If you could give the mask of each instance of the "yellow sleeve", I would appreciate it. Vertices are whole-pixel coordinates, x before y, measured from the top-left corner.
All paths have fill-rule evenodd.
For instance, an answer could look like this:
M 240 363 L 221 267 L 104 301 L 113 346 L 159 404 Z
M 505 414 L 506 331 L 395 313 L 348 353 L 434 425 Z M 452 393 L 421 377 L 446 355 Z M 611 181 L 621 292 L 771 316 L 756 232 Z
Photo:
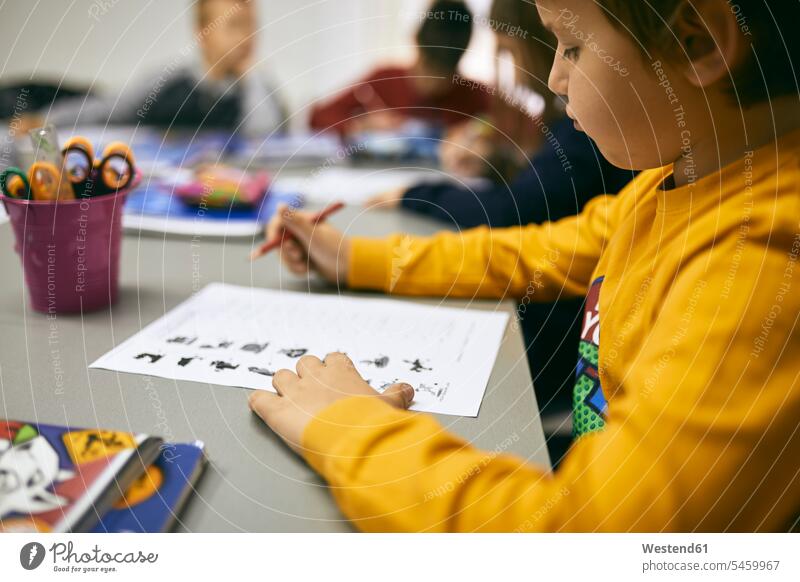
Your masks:
M 669 475 L 662 466 L 652 467 L 657 449 L 649 448 L 640 433 L 612 423 L 603 433 L 587 436 L 574 445 L 566 461 L 555 475 L 508 454 L 479 450 L 446 431 L 430 416 L 397 410 L 377 399 L 353 398 L 335 403 L 314 419 L 304 435 L 305 455 L 311 466 L 327 479 L 332 493 L 344 514 L 361 530 L 371 532 L 399 531 L 418 532 L 514 532 L 667 530 L 676 528 L 679 500 L 669 494 Z
M 610 419 L 616 434 L 625 435 L 628 444 L 620 449 L 605 436 L 595 462 L 622 468 L 598 484 L 598 496 L 615 495 L 614 501 L 602 504 L 609 517 L 604 527 L 712 531 L 785 531 L 791 517 L 800 514 L 800 432 L 797 421 L 800 416 L 800 344 L 798 330 L 800 267 L 796 266 L 800 235 L 787 236 L 791 229 L 752 224 L 747 240 L 724 236 L 705 252 L 680 256 L 685 265 L 664 295 L 634 361 L 620 371 L 625 375 L 624 394 L 610 404 Z
M 455 297 L 521 297 L 527 294 L 537 301 L 555 300 L 560 296 L 580 296 L 586 293 L 592 273 L 613 229 L 616 196 L 600 196 L 589 202 L 581 214 L 550 223 L 501 229 L 482 227 L 460 232 L 444 232 L 431 237 L 413 237 L 406 235 L 396 235 L 383 239 L 353 238 L 350 256 L 348 281 L 349 287 L 381 290 L 388 293 L 408 295 L 436 295 Z
M 363 531 L 741 531 L 781 530 L 800 507 L 800 481 L 796 478 L 800 453 L 800 387 L 797 369 L 800 351 L 796 328 L 800 294 L 786 292 L 786 284 L 796 286 L 800 270 L 783 252 L 751 246 L 743 251 L 734 293 L 728 297 L 729 262 L 721 261 L 710 269 L 706 254 L 698 256 L 678 274 L 667 296 L 655 298 L 662 307 L 644 342 L 627 348 L 635 357 L 625 364 L 621 394 L 611 395 L 609 417 L 605 430 L 579 438 L 555 476 L 512 456 L 478 450 L 446 431 L 430 416 L 397 410 L 375 399 L 347 399 L 330 406 L 311 422 L 304 435 L 307 461 L 327 479 L 343 512 Z M 734 239 L 715 251 L 729 256 Z

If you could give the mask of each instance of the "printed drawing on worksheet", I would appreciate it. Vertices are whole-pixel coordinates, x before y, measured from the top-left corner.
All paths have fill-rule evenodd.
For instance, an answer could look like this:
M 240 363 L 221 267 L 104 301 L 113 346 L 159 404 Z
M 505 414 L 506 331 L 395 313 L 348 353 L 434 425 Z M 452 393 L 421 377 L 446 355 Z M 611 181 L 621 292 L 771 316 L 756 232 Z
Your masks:
M 90 367 L 221 385 L 272 390 L 272 375 L 281 368 L 294 370 L 298 359 L 307 353 L 321 357 L 335 351 L 347 353 L 365 379 L 379 392 L 397 381 L 407 382 L 417 389 L 413 410 L 476 417 L 507 325 L 509 314 L 428 306 L 387 299 L 368 299 L 267 290 L 213 283 L 94 362 Z

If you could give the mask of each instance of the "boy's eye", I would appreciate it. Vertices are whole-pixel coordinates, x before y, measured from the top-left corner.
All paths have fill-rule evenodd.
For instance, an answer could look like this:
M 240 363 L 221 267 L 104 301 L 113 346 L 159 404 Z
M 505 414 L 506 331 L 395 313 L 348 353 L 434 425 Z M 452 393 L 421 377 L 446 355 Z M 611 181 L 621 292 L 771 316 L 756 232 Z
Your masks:
M 574 61 L 578 58 L 580 51 L 580 47 L 567 47 L 563 49 L 562 54 L 563 58 Z

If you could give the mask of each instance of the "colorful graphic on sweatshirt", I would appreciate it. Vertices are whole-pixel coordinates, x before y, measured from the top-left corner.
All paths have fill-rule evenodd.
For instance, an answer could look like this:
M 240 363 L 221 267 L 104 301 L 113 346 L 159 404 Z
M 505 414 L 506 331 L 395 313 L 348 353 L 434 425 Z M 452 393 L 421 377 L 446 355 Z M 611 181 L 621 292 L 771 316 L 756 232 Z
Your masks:
M 577 438 L 585 434 L 604 429 L 608 406 L 602 388 L 598 371 L 598 359 L 600 335 L 599 297 L 603 276 L 593 281 L 586 299 L 583 327 L 579 344 L 579 357 L 576 373 L 576 381 L 573 393 L 573 436 Z

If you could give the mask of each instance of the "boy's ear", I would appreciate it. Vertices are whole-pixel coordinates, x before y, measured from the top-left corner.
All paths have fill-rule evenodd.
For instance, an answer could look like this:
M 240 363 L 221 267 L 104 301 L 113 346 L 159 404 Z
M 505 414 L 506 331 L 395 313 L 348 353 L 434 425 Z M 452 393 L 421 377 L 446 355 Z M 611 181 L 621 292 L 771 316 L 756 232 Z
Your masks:
M 699 88 L 706 88 L 723 79 L 727 78 L 736 65 L 743 47 L 741 31 L 726 0 L 696 0 L 696 2 L 682 2 L 672 28 L 679 45 L 679 50 L 684 53 L 677 58 L 681 60 L 686 59 L 688 62 L 684 70 L 687 78 L 691 84 Z

